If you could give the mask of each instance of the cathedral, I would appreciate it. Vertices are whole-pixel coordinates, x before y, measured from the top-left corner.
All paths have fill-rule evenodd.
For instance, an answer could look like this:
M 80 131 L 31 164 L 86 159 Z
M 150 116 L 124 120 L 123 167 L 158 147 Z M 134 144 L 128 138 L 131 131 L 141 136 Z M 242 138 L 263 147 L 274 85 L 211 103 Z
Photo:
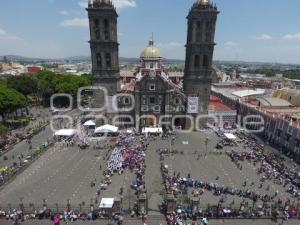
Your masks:
M 217 17 L 218 13 L 217 7 L 207 0 L 199 0 L 192 5 L 187 17 L 187 34 L 185 68 L 183 77 L 179 79 L 174 79 L 164 67 L 161 51 L 156 47 L 153 39 L 149 41 L 148 45 L 142 52 L 140 56 L 140 65 L 137 72 L 128 82 L 121 82 L 119 63 L 119 44 L 117 38 L 117 25 L 118 15 L 115 8 L 110 0 L 95 0 L 90 2 L 87 9 L 88 13 L 90 28 L 90 43 L 92 62 L 92 74 L 93 86 L 100 86 L 106 89 L 105 98 L 103 94 L 94 94 L 94 101 L 102 103 L 113 101 L 110 99 L 116 99 L 118 110 L 114 110 L 111 106 L 107 107 L 102 113 L 107 115 L 111 123 L 119 123 L 116 125 L 127 127 L 135 127 L 139 128 L 144 127 L 183 128 L 188 126 L 192 123 L 198 123 L 197 116 L 207 114 L 212 80 L 212 62 L 215 43 L 214 40 Z

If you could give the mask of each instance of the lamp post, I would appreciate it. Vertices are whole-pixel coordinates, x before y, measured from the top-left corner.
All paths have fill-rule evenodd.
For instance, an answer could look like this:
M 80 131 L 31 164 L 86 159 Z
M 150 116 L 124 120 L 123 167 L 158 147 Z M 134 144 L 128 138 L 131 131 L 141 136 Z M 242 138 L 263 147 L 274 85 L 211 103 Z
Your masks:
M 205 157 L 206 157 L 208 149 L 207 150 L 208 146 L 209 139 L 210 138 L 206 137 L 205 142 L 205 149 L 206 147 L 205 152 Z

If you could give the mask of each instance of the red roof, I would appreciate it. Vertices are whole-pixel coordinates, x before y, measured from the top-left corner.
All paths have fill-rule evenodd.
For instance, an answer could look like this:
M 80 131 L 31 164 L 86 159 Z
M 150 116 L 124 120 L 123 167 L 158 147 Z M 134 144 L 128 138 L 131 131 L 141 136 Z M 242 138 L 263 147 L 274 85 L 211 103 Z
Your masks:
M 235 110 L 233 108 L 223 103 L 220 98 L 219 98 L 215 96 L 211 95 L 210 98 L 210 100 L 208 108 L 210 110 L 212 110 L 216 112 L 223 112 Z
M 31 66 L 27 67 L 28 74 L 29 73 L 36 73 L 40 72 L 41 68 L 39 67 L 34 66 Z

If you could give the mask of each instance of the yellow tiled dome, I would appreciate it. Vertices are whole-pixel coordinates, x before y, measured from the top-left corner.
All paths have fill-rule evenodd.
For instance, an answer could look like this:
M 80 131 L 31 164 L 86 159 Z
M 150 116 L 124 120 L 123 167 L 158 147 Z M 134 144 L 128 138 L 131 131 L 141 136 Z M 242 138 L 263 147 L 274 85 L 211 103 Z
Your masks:
M 153 41 L 149 41 L 149 43 L 148 47 L 145 48 L 141 54 L 141 58 L 162 58 L 162 56 L 160 51 L 156 46 L 155 48 L 154 43 Z

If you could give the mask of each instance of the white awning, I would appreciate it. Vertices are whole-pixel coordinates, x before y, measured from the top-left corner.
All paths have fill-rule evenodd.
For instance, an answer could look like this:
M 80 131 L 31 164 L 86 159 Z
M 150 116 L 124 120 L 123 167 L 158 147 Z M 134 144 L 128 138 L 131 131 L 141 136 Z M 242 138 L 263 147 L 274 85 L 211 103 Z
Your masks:
M 146 127 L 147 128 L 143 128 L 142 133 L 162 133 L 163 132 L 162 128 L 158 127 L 160 128 L 156 128 Z
M 95 126 L 96 124 L 94 121 L 90 120 L 88 121 L 87 121 L 82 125 L 87 126 Z
M 127 129 L 126 132 L 128 134 L 132 134 L 133 132 L 133 130 L 129 129 Z
M 95 129 L 95 133 L 115 133 L 117 132 L 119 128 L 108 124 L 104 125 Z
M 105 209 L 110 208 L 112 208 L 114 203 L 114 198 L 102 198 L 100 203 L 99 208 Z
M 230 133 L 224 133 L 224 136 L 228 139 L 233 140 L 237 138 L 236 136 Z
M 54 133 L 54 136 L 72 136 L 76 134 L 76 130 L 74 129 L 62 129 Z

